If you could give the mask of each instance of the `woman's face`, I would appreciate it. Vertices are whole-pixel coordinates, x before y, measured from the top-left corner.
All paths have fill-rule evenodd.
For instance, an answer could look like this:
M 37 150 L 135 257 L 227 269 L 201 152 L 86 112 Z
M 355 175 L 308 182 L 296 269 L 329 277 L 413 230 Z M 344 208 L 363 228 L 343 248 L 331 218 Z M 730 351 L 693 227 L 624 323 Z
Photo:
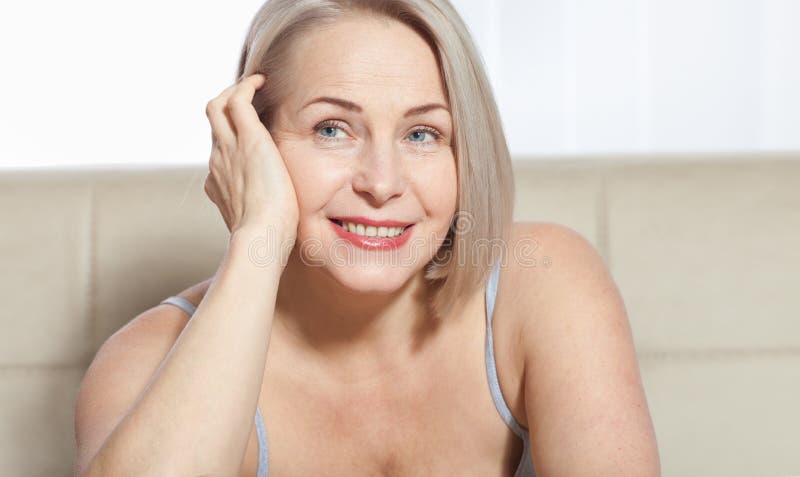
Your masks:
M 305 36 L 296 43 L 290 68 L 294 89 L 275 111 L 271 132 L 294 183 L 300 213 L 297 244 L 304 247 L 304 262 L 310 266 L 317 266 L 348 288 L 364 292 L 388 292 L 398 289 L 430 260 L 445 238 L 456 207 L 457 195 L 456 163 L 451 145 L 453 126 L 434 53 L 419 35 L 401 22 L 365 17 L 350 17 Z M 330 220 L 341 217 L 362 217 L 379 221 L 394 221 L 414 225 L 404 232 L 407 241 L 393 248 L 374 248 L 379 238 L 368 239 L 366 245 L 360 246 L 342 235 L 349 226 Z M 371 233 L 365 223 L 363 230 L 355 229 L 355 235 Z M 376 227 L 375 233 L 398 232 Z M 440 105 L 417 110 L 413 109 L 424 105 Z

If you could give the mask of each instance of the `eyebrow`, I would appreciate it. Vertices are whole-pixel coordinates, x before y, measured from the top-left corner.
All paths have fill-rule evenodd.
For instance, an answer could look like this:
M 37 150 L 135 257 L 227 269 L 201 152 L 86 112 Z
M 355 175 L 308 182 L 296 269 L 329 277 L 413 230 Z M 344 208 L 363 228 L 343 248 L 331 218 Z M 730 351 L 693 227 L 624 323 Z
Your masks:
M 314 99 L 308 102 L 299 109 L 301 110 L 315 103 L 327 103 L 339 106 L 345 109 L 360 113 L 364 110 L 358 105 L 350 101 L 338 98 L 323 96 Z M 423 114 L 429 111 L 437 109 L 442 109 L 449 113 L 451 111 L 445 106 L 438 103 L 430 103 L 413 107 L 405 113 L 403 117 L 406 118 L 411 116 Z

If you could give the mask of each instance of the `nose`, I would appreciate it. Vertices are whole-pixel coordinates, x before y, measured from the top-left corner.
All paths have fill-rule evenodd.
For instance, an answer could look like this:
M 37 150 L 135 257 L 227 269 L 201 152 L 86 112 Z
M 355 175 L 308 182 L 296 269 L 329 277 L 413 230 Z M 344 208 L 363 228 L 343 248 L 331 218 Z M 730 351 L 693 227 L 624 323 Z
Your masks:
M 406 187 L 407 183 L 401 159 L 390 146 L 382 147 L 376 145 L 370 148 L 365 148 L 363 151 L 352 179 L 352 186 L 355 192 L 369 200 L 374 206 L 378 206 L 402 194 Z

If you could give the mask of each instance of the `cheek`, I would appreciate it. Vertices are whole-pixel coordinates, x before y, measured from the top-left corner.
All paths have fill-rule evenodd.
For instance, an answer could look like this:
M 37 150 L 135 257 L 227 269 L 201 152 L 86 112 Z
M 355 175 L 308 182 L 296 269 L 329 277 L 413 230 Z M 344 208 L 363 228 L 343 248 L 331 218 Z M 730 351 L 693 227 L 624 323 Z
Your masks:
M 307 148 L 286 146 L 279 148 L 294 186 L 301 218 L 318 213 L 330 200 L 346 179 L 346 175 L 342 168 L 337 166 L 330 161 L 326 161 L 319 153 Z
M 448 178 L 444 186 L 447 195 L 446 199 L 448 204 L 450 204 L 450 208 L 453 213 L 457 205 L 458 191 L 457 169 L 455 159 L 453 159 L 449 164 L 443 176 Z
M 428 174 L 430 184 L 431 194 L 435 193 L 437 202 L 441 203 L 440 207 L 448 210 L 455 209 L 458 196 L 458 181 L 455 158 L 451 157 L 449 161 L 443 161 L 437 164 L 436 169 Z
M 448 223 L 457 206 L 458 188 L 455 158 L 446 161 L 439 161 L 417 174 L 417 190 L 423 204 L 430 215 Z

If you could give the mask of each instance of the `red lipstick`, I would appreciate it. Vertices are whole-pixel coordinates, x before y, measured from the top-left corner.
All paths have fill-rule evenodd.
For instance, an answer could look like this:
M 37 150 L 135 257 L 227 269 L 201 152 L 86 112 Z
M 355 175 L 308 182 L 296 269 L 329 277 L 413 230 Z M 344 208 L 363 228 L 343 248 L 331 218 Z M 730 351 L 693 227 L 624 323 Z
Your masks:
M 331 224 L 338 236 L 361 248 L 369 250 L 386 250 L 398 248 L 405 244 L 411 235 L 414 224 L 410 222 L 405 222 L 389 220 L 374 220 L 361 217 L 335 217 L 328 220 Z M 356 234 L 344 229 L 341 225 L 342 221 L 364 224 L 365 226 L 406 227 L 401 234 L 395 237 L 370 237 Z

